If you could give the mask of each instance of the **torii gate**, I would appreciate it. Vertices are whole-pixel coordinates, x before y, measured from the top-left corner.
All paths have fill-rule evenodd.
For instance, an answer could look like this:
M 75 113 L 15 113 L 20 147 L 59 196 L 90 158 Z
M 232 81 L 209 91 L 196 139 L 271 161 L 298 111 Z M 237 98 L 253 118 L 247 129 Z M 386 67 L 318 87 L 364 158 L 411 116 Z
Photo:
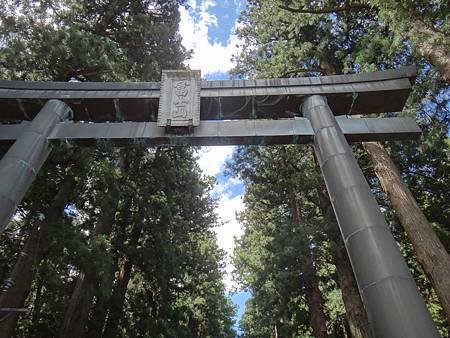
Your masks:
M 95 143 L 98 139 L 108 139 L 120 146 L 131 140 L 140 140 L 148 145 L 201 145 L 314 143 L 314 147 L 374 335 L 381 338 L 439 337 L 436 328 L 407 266 L 358 164 L 347 142 L 414 139 L 419 138 L 420 130 L 413 119 L 405 118 L 370 118 L 348 119 L 334 116 L 400 111 L 409 95 L 416 72 L 415 66 L 372 73 L 303 78 L 252 80 L 200 81 L 200 71 L 163 71 L 162 83 L 80 83 L 0 81 L 0 146 L 12 145 L 0 161 L 0 234 L 51 150 L 51 143 L 61 140 L 82 145 Z

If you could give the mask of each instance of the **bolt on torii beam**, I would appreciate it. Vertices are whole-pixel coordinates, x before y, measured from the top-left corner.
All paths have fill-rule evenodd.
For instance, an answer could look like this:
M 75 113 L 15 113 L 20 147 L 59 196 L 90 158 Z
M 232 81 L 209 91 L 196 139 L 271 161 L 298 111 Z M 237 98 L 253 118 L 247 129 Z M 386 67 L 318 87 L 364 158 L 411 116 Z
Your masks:
M 436 328 L 407 266 L 357 162 L 347 142 L 414 139 L 419 137 L 420 131 L 414 120 L 407 118 L 368 118 L 348 119 L 337 116 L 400 111 L 403 107 L 416 75 L 415 67 L 405 67 L 401 69 L 370 73 L 303 78 L 258 80 L 201 81 L 199 71 L 172 70 L 163 72 L 162 83 L 79 83 L 0 81 L 0 148 L 12 145 L 0 161 L 0 234 L 51 150 L 51 143 L 62 141 L 85 145 L 94 144 L 99 140 L 108 140 L 122 146 L 131 140 L 139 140 L 148 145 L 201 145 L 314 143 L 314 147 L 367 313 L 375 337 L 439 337 Z

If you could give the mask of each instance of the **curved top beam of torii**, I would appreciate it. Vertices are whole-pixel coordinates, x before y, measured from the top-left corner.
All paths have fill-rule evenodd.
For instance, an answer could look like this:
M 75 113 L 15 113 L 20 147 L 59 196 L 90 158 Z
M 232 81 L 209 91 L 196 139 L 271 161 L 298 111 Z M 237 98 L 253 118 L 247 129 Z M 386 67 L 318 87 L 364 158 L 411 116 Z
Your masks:
M 8 146 L 27 128 L 28 120 L 32 119 L 49 99 L 63 100 L 72 109 L 73 121 L 57 124 L 46 138 L 53 141 L 63 140 L 85 144 L 94 144 L 99 140 L 110 140 L 119 145 L 135 140 L 142 140 L 149 146 L 169 144 L 186 145 L 270 144 L 311 143 L 314 134 L 309 121 L 300 117 L 300 106 L 304 97 L 318 94 L 326 97 L 329 105 L 335 115 L 344 115 L 397 111 L 402 109 L 411 89 L 411 83 L 416 75 L 416 67 L 411 66 L 393 70 L 359 74 L 301 78 L 251 80 L 200 81 L 200 71 L 172 70 L 163 72 L 162 83 L 36 82 L 0 81 L 0 146 Z M 367 141 L 413 139 L 420 135 L 420 130 L 412 119 L 402 118 L 380 119 L 376 118 L 339 119 L 339 123 L 348 141 Z M 18 124 L 2 124 L 1 122 L 23 122 Z
M 335 115 L 362 114 L 401 111 L 411 89 L 411 84 L 416 76 L 416 67 L 408 66 L 399 69 L 368 73 L 296 78 L 247 80 L 205 81 L 198 79 L 200 95 L 200 120 L 245 119 L 273 119 L 294 117 L 298 113 L 300 104 L 303 97 L 316 94 L 326 96 L 329 104 Z M 139 122 L 157 122 L 161 86 L 161 82 L 86 82 L 82 83 L 66 82 L 0 81 L 0 122 L 29 120 L 34 117 L 48 99 L 60 99 L 67 103 L 73 111 L 75 121 L 106 122 L 132 121 Z

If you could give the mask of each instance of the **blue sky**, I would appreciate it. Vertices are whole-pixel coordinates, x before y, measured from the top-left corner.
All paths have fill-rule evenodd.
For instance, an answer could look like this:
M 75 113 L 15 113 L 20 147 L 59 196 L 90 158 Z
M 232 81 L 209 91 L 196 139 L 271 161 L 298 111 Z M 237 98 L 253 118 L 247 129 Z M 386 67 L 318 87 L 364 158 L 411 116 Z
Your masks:
M 208 0 L 188 0 L 188 8 L 183 7 L 179 8 L 181 13 L 180 32 L 183 38 L 183 43 L 185 47 L 194 51 L 193 58 L 187 62 L 191 69 L 201 69 L 203 77 L 209 79 L 225 79 L 229 77 L 227 73 L 232 67 L 231 57 L 237 50 L 236 45 L 240 42 L 234 34 L 237 23 L 238 14 L 245 8 L 245 1 L 241 0 L 224 0 L 220 1 Z
M 231 58 L 238 50 L 239 39 L 234 35 L 239 14 L 245 7 L 245 0 L 224 0 L 220 1 L 208 0 L 190 0 L 187 7 L 180 7 L 181 18 L 180 25 L 180 33 L 183 38 L 183 43 L 186 48 L 193 50 L 193 57 L 185 63 L 192 69 L 201 69 L 202 77 L 209 80 L 224 79 L 229 79 L 228 71 L 233 67 Z M 227 252 L 226 263 L 226 276 L 224 281 L 231 298 L 238 308 L 237 320 L 238 322 L 245 308 L 245 302 L 249 297 L 249 292 L 237 291 L 238 287 L 232 280 L 231 275 L 232 270 L 231 257 L 234 246 L 234 239 L 242 235 L 242 229 L 236 218 L 236 214 L 243 210 L 243 195 L 245 191 L 244 185 L 238 179 L 225 177 L 224 172 L 224 164 L 232 155 L 234 147 L 204 147 L 199 153 L 199 164 L 204 174 L 214 176 L 218 182 L 212 194 L 215 197 L 220 197 L 216 212 L 223 224 L 216 231 L 219 247 Z

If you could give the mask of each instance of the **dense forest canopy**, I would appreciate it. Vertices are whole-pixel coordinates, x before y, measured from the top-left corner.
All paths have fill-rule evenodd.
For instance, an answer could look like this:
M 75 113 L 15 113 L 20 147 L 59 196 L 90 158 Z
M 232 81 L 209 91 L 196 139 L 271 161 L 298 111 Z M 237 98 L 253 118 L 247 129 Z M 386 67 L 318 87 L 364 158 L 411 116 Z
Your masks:
M 217 201 L 211 197 L 214 180 L 200 174 L 195 147 L 148 147 L 138 143 L 119 149 L 104 141 L 94 147 L 86 148 L 57 144 L 0 239 L 0 307 L 25 311 L 0 311 L 0 337 L 235 337 L 234 321 L 235 309 L 227 295 L 223 280 L 224 253 L 218 247 L 214 229 L 219 223 L 215 210 Z M 450 309 L 450 251 L 449 118 L 450 46 L 449 42 L 450 6 L 446 1 L 346 1 L 249 0 L 239 22 L 237 34 L 241 41 L 232 73 L 235 77 L 258 78 L 315 76 L 389 69 L 415 63 L 419 74 L 404 111 L 386 115 L 415 117 L 424 132 L 419 141 L 352 144 L 352 147 L 442 336 L 449 335 Z M 238 147 L 227 166 L 227 175 L 239 177 L 245 184 L 245 209 L 239 216 L 245 234 L 237 240 L 233 258 L 236 280 L 242 289 L 251 292 L 240 326 L 242 337 L 371 337 L 371 329 L 320 171 L 310 145 Z M 90 81 L 159 81 L 161 70 L 183 68 L 191 52 L 183 48 L 179 31 L 179 7 L 188 5 L 186 0 L 5 0 L 0 3 L 0 78 L 17 80 Z
M 449 143 L 448 139 L 449 111 L 449 6 L 446 1 L 350 1 L 250 0 L 241 16 L 237 34 L 241 40 L 240 51 L 235 56 L 236 67 L 232 71 L 236 77 L 263 78 L 329 75 L 389 69 L 411 64 L 417 64 L 419 74 L 406 108 L 397 115 L 415 117 L 424 132 L 419 142 L 369 142 L 353 145 L 354 151 L 426 301 L 434 319 L 443 336 L 447 336 L 450 318 L 449 296 L 450 292 L 449 225 Z M 269 147 L 240 147 L 228 165 L 230 174 L 242 178 L 246 185 L 245 210 L 240 216 L 246 232 L 237 243 L 234 256 L 236 278 L 252 295 L 240 324 L 244 337 L 369 337 L 370 330 L 323 182 L 314 163 L 314 152 L 307 146 L 273 146 Z
M 212 181 L 202 175 L 196 161 L 195 149 L 163 147 L 149 148 L 137 143 L 125 148 L 115 148 L 107 143 L 99 143 L 97 147 L 81 148 L 65 145 L 55 147 L 32 187 L 22 202 L 2 237 L 0 245 L 0 277 L 3 283 L 0 299 L 0 308 L 27 309 L 23 312 L 0 312 L 0 337 L 234 337 L 233 322 L 234 308 L 226 294 L 222 279 L 224 254 L 217 246 L 214 229 L 218 224 L 214 201 L 211 197 Z M 0 4 L 0 73 L 2 79 L 78 81 L 159 81 L 162 69 L 175 69 L 184 67 L 182 63 L 190 54 L 182 46 L 178 30 L 180 1 L 152 0 L 134 1 L 5 1 Z

